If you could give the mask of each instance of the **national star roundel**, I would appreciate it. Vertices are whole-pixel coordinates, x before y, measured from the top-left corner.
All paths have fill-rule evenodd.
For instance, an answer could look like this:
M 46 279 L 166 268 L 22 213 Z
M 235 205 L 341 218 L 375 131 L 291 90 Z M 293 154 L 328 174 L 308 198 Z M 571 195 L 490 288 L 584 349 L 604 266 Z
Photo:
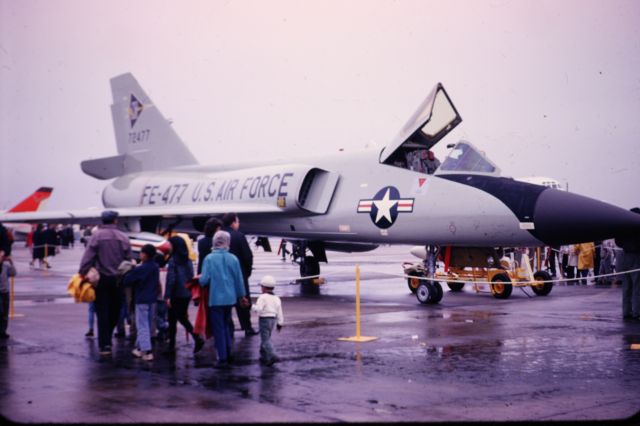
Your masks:
M 414 198 L 401 198 L 398 189 L 392 186 L 387 186 L 378 191 L 372 199 L 363 199 L 359 201 L 357 213 L 369 213 L 372 222 L 378 227 L 382 229 L 386 229 L 392 226 L 395 222 L 399 213 L 409 213 L 413 212 Z

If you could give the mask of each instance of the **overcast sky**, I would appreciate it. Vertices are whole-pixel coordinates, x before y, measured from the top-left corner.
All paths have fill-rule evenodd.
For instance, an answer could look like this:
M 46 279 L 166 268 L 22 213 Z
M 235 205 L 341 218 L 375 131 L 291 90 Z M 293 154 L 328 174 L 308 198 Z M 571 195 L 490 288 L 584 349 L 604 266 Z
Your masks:
M 99 181 L 81 173 L 80 161 L 117 154 L 110 113 L 110 77 L 131 71 L 202 164 L 292 157 L 311 152 L 315 155 L 388 144 L 437 81 L 443 83 L 464 120 L 451 137 L 467 139 L 483 150 L 509 176 L 549 176 L 569 184 L 569 190 L 628 208 L 640 204 L 640 1 L 502 1 L 170 1 L 0 0 L 0 208 L 8 208 L 40 186 L 55 187 L 46 209 L 82 208 L 101 205 L 101 191 L 109 181 Z

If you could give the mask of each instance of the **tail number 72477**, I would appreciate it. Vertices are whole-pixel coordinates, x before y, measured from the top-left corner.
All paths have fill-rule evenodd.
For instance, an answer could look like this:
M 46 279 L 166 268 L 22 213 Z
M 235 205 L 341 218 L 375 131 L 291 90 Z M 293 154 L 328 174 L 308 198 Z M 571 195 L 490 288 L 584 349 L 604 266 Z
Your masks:
M 148 141 L 150 136 L 150 129 L 146 129 L 134 132 L 129 132 L 128 135 L 129 139 L 129 143 L 136 144 L 134 143 L 139 143 Z

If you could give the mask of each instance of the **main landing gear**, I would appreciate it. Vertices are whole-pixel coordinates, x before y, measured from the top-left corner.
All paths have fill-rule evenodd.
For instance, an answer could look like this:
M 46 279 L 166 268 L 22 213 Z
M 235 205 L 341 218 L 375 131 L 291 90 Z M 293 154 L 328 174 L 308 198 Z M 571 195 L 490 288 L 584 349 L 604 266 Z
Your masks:
M 300 268 L 300 289 L 302 294 L 311 295 L 318 295 L 320 292 L 320 261 L 326 262 L 326 255 L 323 248 L 314 244 L 313 242 L 303 241 L 292 241 L 293 249 L 293 256 L 294 262 L 299 264 Z

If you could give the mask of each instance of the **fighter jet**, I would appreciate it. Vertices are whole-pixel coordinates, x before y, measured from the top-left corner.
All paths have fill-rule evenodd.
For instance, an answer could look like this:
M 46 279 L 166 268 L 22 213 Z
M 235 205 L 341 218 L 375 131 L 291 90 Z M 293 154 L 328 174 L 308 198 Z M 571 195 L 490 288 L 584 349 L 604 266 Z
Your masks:
M 438 83 L 395 137 L 382 151 L 341 152 L 328 156 L 266 163 L 260 159 L 244 164 L 200 164 L 132 75 L 128 73 L 111 78 L 113 101 L 111 108 L 118 155 L 83 161 L 80 168 L 87 174 L 98 179 L 111 180 L 102 193 L 103 207 L 119 211 L 121 225 L 131 232 L 156 232 L 169 227 L 182 232 L 198 232 L 210 216 L 236 211 L 241 218 L 241 229 L 245 234 L 279 237 L 293 243 L 301 254 L 300 271 L 303 278 L 320 274 L 319 262 L 327 262 L 326 250 L 355 251 L 372 250 L 381 244 L 404 244 L 428 246 L 431 266 L 440 247 L 488 248 L 556 245 L 605 239 L 640 232 L 640 216 L 618 207 L 576 194 L 501 176 L 500 168 L 470 142 L 462 140 L 453 144 L 447 157 L 437 167 L 429 151 L 461 123 L 462 119 L 442 84 Z M 100 210 L 0 214 L 1 221 L 44 221 L 80 223 L 99 222 Z
M 48 199 L 51 195 L 53 188 L 47 187 L 40 187 L 30 195 L 8 210 L 7 213 L 28 212 L 38 211 L 42 206 L 44 201 Z M 29 223 L 8 223 L 4 225 L 8 230 L 12 232 L 15 241 L 24 241 L 29 233 L 32 229 L 33 225 Z

